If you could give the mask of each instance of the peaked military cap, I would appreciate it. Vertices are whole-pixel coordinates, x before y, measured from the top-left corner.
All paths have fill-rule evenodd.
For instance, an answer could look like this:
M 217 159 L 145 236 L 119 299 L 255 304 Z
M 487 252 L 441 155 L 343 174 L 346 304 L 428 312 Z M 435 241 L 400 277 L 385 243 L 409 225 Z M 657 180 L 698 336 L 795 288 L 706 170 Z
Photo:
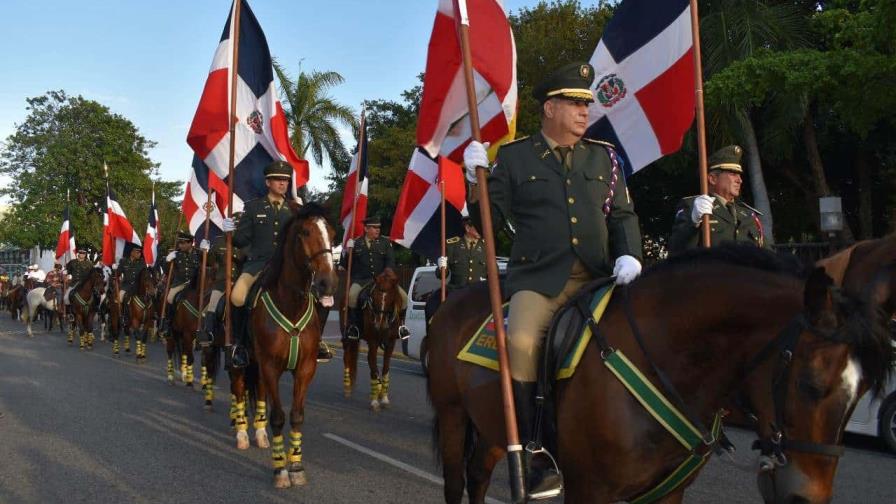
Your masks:
M 292 167 L 288 162 L 278 160 L 271 163 L 264 170 L 265 178 L 291 178 L 293 171 Z
M 381 226 L 381 222 L 379 217 L 373 216 L 375 217 L 370 217 L 366 218 L 363 222 L 365 226 Z
M 186 231 L 182 230 L 178 231 L 176 240 L 177 242 L 184 241 L 188 241 L 192 242 L 194 238 L 193 235 Z
M 741 147 L 736 145 L 731 145 L 722 148 L 714 153 L 708 160 L 708 171 L 716 170 L 727 171 L 738 173 L 744 173 L 740 163 L 743 152 Z
M 142 250 L 142 248 L 143 248 L 141 244 L 137 244 L 136 243 L 132 244 L 131 250 Z
M 542 81 L 533 91 L 533 95 L 541 104 L 551 98 L 557 97 L 590 103 L 594 102 L 594 95 L 591 88 L 594 78 L 594 69 L 590 64 L 583 62 L 574 62 L 559 68 Z

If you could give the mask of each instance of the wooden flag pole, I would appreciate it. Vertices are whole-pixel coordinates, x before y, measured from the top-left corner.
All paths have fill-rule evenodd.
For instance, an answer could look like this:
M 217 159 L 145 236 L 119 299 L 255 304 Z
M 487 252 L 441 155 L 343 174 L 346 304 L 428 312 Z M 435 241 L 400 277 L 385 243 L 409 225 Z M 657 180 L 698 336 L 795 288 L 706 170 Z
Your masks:
M 205 311 L 204 306 L 205 287 L 208 250 L 202 249 L 202 253 L 200 275 L 199 293 L 198 302 L 200 306 L 196 307 L 199 309 L 198 326 L 197 330 L 202 330 L 202 323 Z M 208 241 L 210 228 L 210 216 L 212 208 L 212 198 L 213 192 L 209 186 L 207 201 L 204 207 L 205 212 L 204 231 L 204 241 Z
M 236 114 L 237 98 L 236 90 L 238 78 L 239 37 L 240 33 L 240 15 L 242 0 L 235 0 L 231 23 L 233 32 L 232 41 L 232 56 L 230 94 L 230 125 L 228 181 L 227 217 L 232 219 L 233 213 L 233 196 L 235 157 L 236 125 L 238 121 Z M 232 308 L 231 302 L 232 284 L 232 262 L 233 232 L 229 231 L 225 233 L 226 240 L 225 263 L 225 328 L 224 341 L 225 347 L 232 345 L 232 318 L 231 314 Z
M 365 154 L 363 150 L 366 133 L 366 120 L 365 111 L 363 108 L 361 112 L 358 148 L 358 163 L 355 173 L 356 180 L 353 198 L 352 209 L 350 214 L 349 225 L 345 232 L 348 237 L 345 241 L 347 245 L 349 239 L 353 240 L 355 217 L 357 209 L 357 203 L 360 192 L 361 181 L 360 176 L 361 163 Z M 342 308 L 343 315 L 342 320 L 342 331 L 344 335 L 347 326 L 349 297 L 349 293 L 351 284 L 351 278 L 353 255 L 354 247 L 350 247 L 348 251 L 344 297 Z
M 439 187 L 441 195 L 440 207 L 441 211 L 440 219 L 441 223 L 441 257 L 447 257 L 446 230 L 446 204 L 445 183 L 441 168 L 439 174 L 440 179 L 439 183 Z M 440 268 L 440 281 L 441 283 L 440 300 L 444 303 L 447 293 L 446 279 L 447 281 L 447 266 Z
M 169 293 L 173 274 L 174 263 L 173 259 L 170 263 L 166 277 L 166 285 L 161 305 L 160 313 L 159 317 L 160 321 L 165 318 L 167 306 L 167 298 Z M 177 228 L 175 232 L 175 252 L 176 250 L 177 236 L 183 224 L 184 218 L 184 212 L 181 210 Z
M 709 190 L 708 186 L 707 153 L 705 123 L 703 85 L 701 47 L 700 40 L 698 6 L 697 0 L 690 0 L 690 7 L 694 53 L 694 69 L 697 136 L 699 164 L 700 193 L 706 195 Z M 703 215 L 701 225 L 702 245 L 707 248 L 711 247 L 711 236 L 709 220 L 709 215 Z
M 61 326 L 65 324 L 67 314 L 66 313 L 65 292 L 66 294 L 66 279 L 68 272 L 62 274 L 62 295 L 60 298 L 62 302 L 61 312 L 62 316 Z M 70 190 L 67 188 L 66 201 L 66 213 L 68 214 L 69 222 L 69 237 L 73 236 L 73 228 L 69 204 L 70 194 Z M 64 269 L 67 264 L 71 259 L 71 250 L 69 247 L 71 241 L 70 237 L 66 246 L 67 253 L 63 255 L 63 259 L 65 262 L 62 269 Z
M 493 228 L 487 182 L 488 167 L 477 167 L 476 174 L 479 197 L 481 222 L 486 248 L 487 277 L 489 289 L 489 295 L 496 336 L 497 352 L 499 360 L 500 378 L 507 445 L 507 451 L 512 502 L 520 503 L 525 501 L 526 495 L 523 466 L 523 448 L 520 443 L 510 373 L 502 304 L 495 246 L 496 241 Z M 457 0 L 457 9 L 460 23 L 459 30 L 463 63 L 464 76 L 472 136 L 475 141 L 481 141 L 481 135 L 473 74 L 471 49 L 469 39 L 469 19 L 467 15 L 466 0 Z

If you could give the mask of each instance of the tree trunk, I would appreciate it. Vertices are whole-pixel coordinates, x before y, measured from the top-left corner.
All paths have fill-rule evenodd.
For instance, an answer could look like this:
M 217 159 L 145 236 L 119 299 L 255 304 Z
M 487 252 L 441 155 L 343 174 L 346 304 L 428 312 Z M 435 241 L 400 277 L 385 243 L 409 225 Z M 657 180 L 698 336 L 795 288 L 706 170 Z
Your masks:
M 803 132 L 803 138 L 806 151 L 807 159 L 809 163 L 815 192 L 817 197 L 830 196 L 831 194 L 830 188 L 827 182 L 823 164 L 818 146 L 816 132 L 813 120 L 812 109 L 814 108 L 810 105 L 807 109 L 804 119 Z M 843 220 L 843 225 L 842 238 L 844 242 L 851 243 L 855 241 L 853 234 L 846 219 L 844 213 Z M 820 226 L 819 208 L 815 206 L 816 223 Z
M 762 214 L 759 218 L 763 228 L 766 241 L 770 244 L 774 244 L 773 223 L 773 217 L 767 190 L 763 174 L 759 148 L 756 134 L 749 116 L 741 112 L 740 117 L 743 130 L 747 157 L 747 170 L 752 194 L 754 199 L 753 204 Z
M 872 200 L 872 188 L 870 168 L 867 153 L 860 142 L 857 146 L 854 164 L 854 168 L 857 176 L 857 185 L 859 209 L 859 239 L 869 239 L 873 237 Z

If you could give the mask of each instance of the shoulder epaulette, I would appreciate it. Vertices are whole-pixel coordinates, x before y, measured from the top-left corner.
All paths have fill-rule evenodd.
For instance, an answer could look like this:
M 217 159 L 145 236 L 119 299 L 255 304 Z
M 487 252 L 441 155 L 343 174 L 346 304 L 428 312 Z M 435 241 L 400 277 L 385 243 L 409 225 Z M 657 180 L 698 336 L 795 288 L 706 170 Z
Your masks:
M 608 147 L 615 149 L 616 149 L 616 146 L 609 142 L 588 138 L 582 138 L 583 141 L 594 144 L 598 144 L 603 146 Z
M 453 238 L 448 238 L 446 241 L 446 243 L 451 244 L 456 243 L 460 241 L 460 237 L 451 237 Z
M 761 216 L 764 214 L 755 208 L 741 201 L 738 201 L 739 204 L 745 207 L 753 212 L 758 215 Z
M 501 145 L 501 147 L 505 147 L 519 143 L 530 138 L 530 136 L 522 136 L 524 137 L 517 138 Z

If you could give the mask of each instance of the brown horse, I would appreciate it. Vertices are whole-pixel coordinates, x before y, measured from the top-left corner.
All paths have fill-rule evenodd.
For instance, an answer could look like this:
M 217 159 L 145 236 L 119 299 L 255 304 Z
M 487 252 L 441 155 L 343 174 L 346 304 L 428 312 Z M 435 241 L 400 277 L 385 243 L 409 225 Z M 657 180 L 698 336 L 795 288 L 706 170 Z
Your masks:
M 301 441 L 305 399 L 317 366 L 317 351 L 325 321 L 318 309 L 318 299 L 326 306 L 331 305 L 337 282 L 331 245 L 334 238 L 334 230 L 326 220 L 327 210 L 317 204 L 306 204 L 297 210 L 293 218 L 285 224 L 282 241 L 266 269 L 258 280 L 260 289 L 258 299 L 248 315 L 248 324 L 253 345 L 251 360 L 257 364 L 260 377 L 258 385 L 258 410 L 265 411 L 267 398 L 271 398 L 270 419 L 273 436 L 272 456 L 274 471 L 274 487 L 279 488 L 307 484 L 302 461 Z M 281 400 L 278 386 L 281 375 L 288 371 L 294 376 L 290 422 L 289 450 L 285 449 L 282 431 L 286 419 Z M 252 387 L 251 378 L 247 373 L 248 387 Z
M 167 379 L 170 384 L 174 385 L 174 358 L 176 354 L 180 354 L 180 371 L 183 384 L 188 387 L 192 388 L 194 379 L 194 345 L 197 332 L 199 328 L 201 310 L 207 300 L 199 301 L 199 285 L 200 277 L 198 270 L 190 283 L 176 298 L 171 322 L 170 333 L 166 339 L 167 363 Z M 206 274 L 205 279 L 206 285 L 204 291 L 206 299 L 210 291 L 209 287 L 213 280 L 213 275 Z
M 816 265 L 825 268 L 826 273 L 833 279 L 835 285 L 842 287 L 847 294 L 855 297 L 868 296 L 871 303 L 875 303 L 892 316 L 896 314 L 896 275 L 893 268 L 896 263 L 896 232 L 882 238 L 859 242 L 844 250 L 827 258 L 819 260 Z M 889 289 L 882 288 L 889 280 Z M 889 296 L 882 295 L 889 292 Z
M 68 336 L 68 341 L 71 345 L 76 331 L 79 336 L 79 348 L 92 350 L 94 341 L 93 326 L 93 319 L 105 286 L 105 280 L 102 270 L 98 268 L 92 268 L 85 278 L 71 290 L 69 297 L 69 307 L 72 319 Z
M 153 326 L 154 319 L 158 281 L 152 268 L 145 267 L 138 272 L 135 292 L 126 298 L 124 331 L 126 349 L 128 344 L 130 336 L 134 335 L 136 348 L 135 357 L 138 363 L 146 362 L 146 346 L 148 335 Z
M 117 275 L 113 275 L 109 280 L 108 284 L 109 286 L 105 298 L 104 306 L 101 306 L 100 317 L 102 326 L 101 331 L 101 340 L 105 340 L 107 334 L 109 340 L 113 341 L 112 350 L 114 356 L 118 357 L 120 354 L 120 339 L 122 331 L 122 314 L 123 308 L 119 299 L 121 291 L 121 280 Z M 127 352 L 129 350 L 129 341 L 126 337 L 124 345 Z
M 805 280 L 785 259 L 755 247 L 726 246 L 689 252 L 652 267 L 630 285 L 616 290 L 572 378 L 556 382 L 552 392 L 558 462 L 564 476 L 566 502 L 603 503 L 634 499 L 658 485 L 690 454 L 645 410 L 609 370 L 604 361 L 620 350 L 697 425 L 708 425 L 733 394 L 742 394 L 756 416 L 761 449 L 759 487 L 766 503 L 827 503 L 830 499 L 844 425 L 860 396 L 870 387 L 878 387 L 887 377 L 895 356 L 881 316 L 871 316 L 851 299 L 841 300 L 820 268 Z M 446 502 L 460 503 L 465 485 L 471 502 L 483 502 L 493 468 L 503 456 L 506 443 L 497 373 L 456 360 L 456 354 L 489 312 L 486 286 L 474 286 L 449 298 L 431 322 L 428 389 L 436 414 L 436 433 L 443 466 Z M 679 503 L 694 476 L 656 502 Z M 668 385 L 659 385 L 659 371 L 668 377 Z
M 391 358 L 398 335 L 400 304 L 400 297 L 398 287 L 398 277 L 392 269 L 387 268 L 376 277 L 369 295 L 362 305 L 362 321 L 361 336 L 367 343 L 367 358 L 370 371 L 371 388 L 370 395 L 370 408 L 376 412 L 382 407 L 388 407 L 390 403 L 388 394 L 390 381 L 389 372 Z M 359 348 L 359 340 L 346 340 L 344 342 L 344 395 L 350 398 L 355 381 Z M 377 362 L 378 349 L 383 349 L 383 360 L 382 373 L 380 373 Z
M 6 305 L 12 319 L 18 319 L 25 299 L 26 290 L 21 284 L 10 288 L 6 297 Z

